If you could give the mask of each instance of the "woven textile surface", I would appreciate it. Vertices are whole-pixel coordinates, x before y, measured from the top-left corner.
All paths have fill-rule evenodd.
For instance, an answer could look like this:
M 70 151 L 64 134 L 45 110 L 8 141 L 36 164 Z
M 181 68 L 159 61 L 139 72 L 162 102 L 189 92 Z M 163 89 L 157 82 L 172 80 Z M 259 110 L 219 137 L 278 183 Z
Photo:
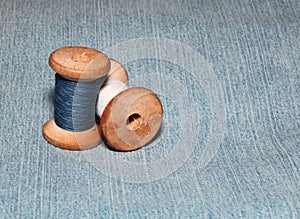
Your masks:
M 0 7 L 0 113 L 0 218 L 208 218 L 300 218 L 300 129 L 299 125 L 300 83 L 300 2 L 296 0 L 273 1 L 247 0 L 202 1 L 174 0 L 157 1 L 111 0 L 50 1 L 42 0 L 0 0 Z M 42 125 L 54 115 L 53 101 L 54 97 L 55 74 L 48 65 L 49 54 L 56 49 L 71 45 L 91 47 L 102 51 L 125 66 L 129 75 L 129 86 L 142 86 L 153 90 L 161 100 L 164 111 L 163 125 L 159 134 L 148 146 L 129 153 L 111 151 L 102 142 L 98 147 L 84 151 L 66 151 L 53 146 L 46 142 L 42 135 Z

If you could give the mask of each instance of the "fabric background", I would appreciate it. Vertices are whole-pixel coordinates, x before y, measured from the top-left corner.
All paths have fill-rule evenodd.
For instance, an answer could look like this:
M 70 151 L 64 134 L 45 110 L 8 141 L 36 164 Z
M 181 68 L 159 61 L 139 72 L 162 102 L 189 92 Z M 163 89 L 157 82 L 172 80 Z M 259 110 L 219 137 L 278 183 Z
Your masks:
M 300 218 L 300 194 L 299 105 L 300 101 L 299 68 L 300 59 L 299 52 L 300 4 L 298 0 L 267 1 L 253 0 L 195 1 L 181 0 L 152 1 L 86 0 L 77 1 L 15 0 L 1 0 L 0 5 L 1 53 L 0 78 L 1 82 L 0 109 L 0 218 L 187 218 Z M 43 123 L 53 117 L 54 73 L 48 65 L 49 54 L 55 49 L 70 45 L 77 45 L 95 48 L 120 61 L 128 69 L 130 86 L 145 86 L 158 94 L 164 107 L 164 123 L 159 136 L 145 148 L 129 153 L 112 152 L 102 144 L 92 150 L 80 152 L 65 151 L 52 146 L 45 141 L 41 133 Z

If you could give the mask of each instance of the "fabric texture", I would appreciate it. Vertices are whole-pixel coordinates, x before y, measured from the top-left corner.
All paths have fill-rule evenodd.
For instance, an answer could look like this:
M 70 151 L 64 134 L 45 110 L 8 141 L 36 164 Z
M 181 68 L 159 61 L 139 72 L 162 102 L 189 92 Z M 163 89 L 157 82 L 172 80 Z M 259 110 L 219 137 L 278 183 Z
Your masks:
M 1 86 L 0 105 L 0 218 L 207 218 L 300 218 L 300 178 L 299 121 L 300 87 L 299 83 L 300 53 L 300 4 L 298 0 L 267 1 L 251 0 L 226 0 L 222 1 L 182 0 L 149 1 L 89 0 L 62 1 L 30 0 L 0 0 L 1 55 L 0 76 Z M 109 150 L 103 143 L 93 149 L 85 151 L 68 151 L 57 148 L 47 143 L 42 136 L 42 126 L 49 119 L 53 118 L 55 74 L 48 65 L 48 58 L 52 51 L 70 45 L 91 47 L 100 50 L 123 64 L 129 73 L 129 86 L 143 86 L 154 91 L 160 97 L 164 111 L 163 125 L 159 134 L 150 144 L 139 150 L 126 153 Z

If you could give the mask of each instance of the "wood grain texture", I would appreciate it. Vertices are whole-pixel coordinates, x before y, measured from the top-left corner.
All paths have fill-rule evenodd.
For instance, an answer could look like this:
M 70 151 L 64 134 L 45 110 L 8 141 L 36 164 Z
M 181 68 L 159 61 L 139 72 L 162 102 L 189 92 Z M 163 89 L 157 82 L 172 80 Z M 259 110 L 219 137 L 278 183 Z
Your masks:
M 73 132 L 62 129 L 56 125 L 55 120 L 51 119 L 44 124 L 43 129 L 43 134 L 46 140 L 53 145 L 63 149 L 70 150 L 84 150 L 92 148 L 99 145 L 101 141 L 101 138 L 99 134 L 99 126 L 95 124 L 92 128 L 85 131 L 79 132 Z
M 128 85 L 128 80 L 129 80 L 127 71 L 126 70 L 122 64 L 117 61 L 113 59 L 110 59 L 110 70 L 108 74 L 108 78 L 113 78 L 118 80 L 127 85 Z
M 132 151 L 144 146 L 152 140 L 158 132 L 161 126 L 163 115 L 163 111 L 161 103 L 157 96 L 151 91 L 145 88 L 137 87 L 130 88 L 122 92 L 113 98 L 103 112 L 100 123 L 102 137 L 105 142 L 114 149 L 122 151 Z
M 49 60 L 49 64 L 54 71 L 64 76 L 69 78 L 80 79 L 84 80 L 85 79 L 89 80 L 102 77 L 106 75 L 109 71 L 110 67 L 110 63 L 109 59 L 106 55 L 99 51 L 94 49 L 80 46 L 70 46 L 68 47 L 60 48 L 51 53 Z

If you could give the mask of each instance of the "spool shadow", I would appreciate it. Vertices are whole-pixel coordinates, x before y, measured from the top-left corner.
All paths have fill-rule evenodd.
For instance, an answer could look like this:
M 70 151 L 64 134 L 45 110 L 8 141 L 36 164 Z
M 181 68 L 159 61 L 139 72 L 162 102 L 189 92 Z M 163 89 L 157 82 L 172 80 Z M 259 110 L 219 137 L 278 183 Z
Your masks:
M 47 93 L 45 94 L 47 102 L 53 105 L 54 105 L 55 99 L 55 90 L 53 87 L 50 91 L 49 89 L 49 92 L 45 92 Z

